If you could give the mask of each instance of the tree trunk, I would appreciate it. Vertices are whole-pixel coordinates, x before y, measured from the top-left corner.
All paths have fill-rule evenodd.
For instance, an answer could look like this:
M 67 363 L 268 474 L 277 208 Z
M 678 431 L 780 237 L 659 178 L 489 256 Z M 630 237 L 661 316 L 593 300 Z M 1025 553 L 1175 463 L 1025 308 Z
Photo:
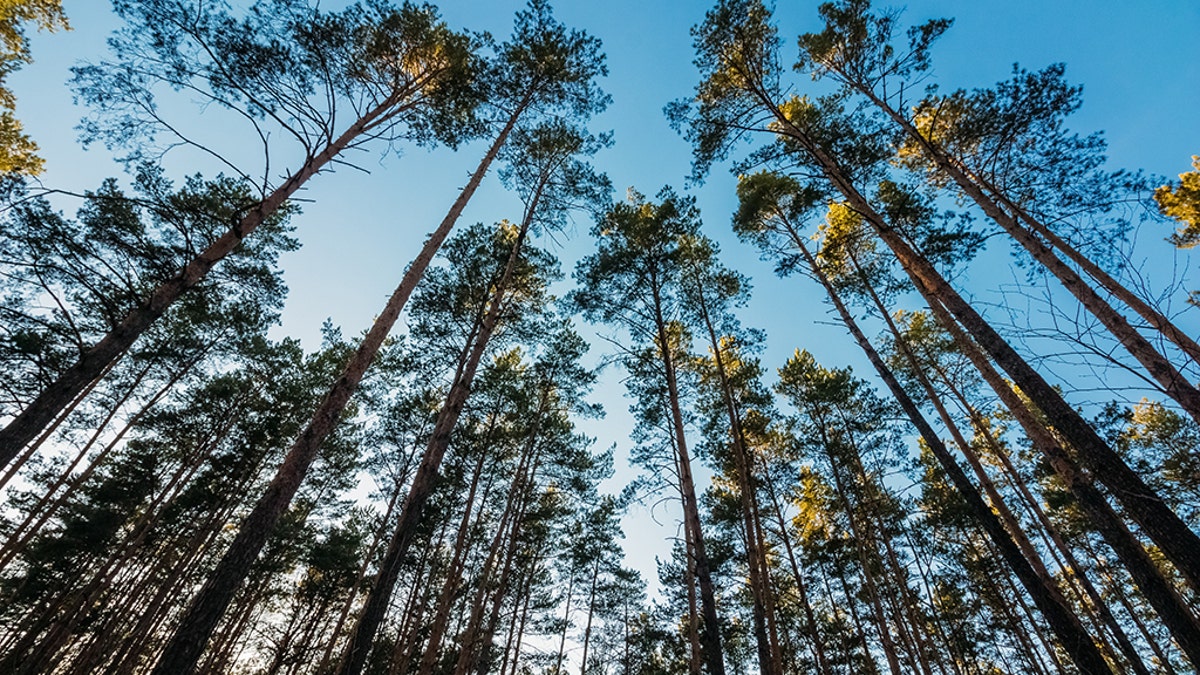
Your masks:
M 680 487 L 683 494 L 683 508 L 685 520 L 689 523 L 692 531 L 696 574 L 699 585 L 703 620 L 701 635 L 704 655 L 709 671 L 708 675 L 725 675 L 724 662 L 715 599 L 715 591 L 702 533 L 698 504 L 685 437 L 685 432 L 674 362 L 663 315 L 657 280 L 652 278 L 651 283 L 654 299 L 655 319 L 657 339 L 668 390 L 669 403 L 678 456 Z
M 0 570 L 4 569 L 38 532 L 74 494 L 76 490 L 95 474 L 107 457 L 126 435 L 173 387 L 197 361 L 193 361 L 187 366 L 171 376 L 163 386 L 126 421 L 115 435 L 92 459 L 85 470 L 78 475 L 72 473 L 82 461 L 105 427 L 132 394 L 136 386 L 149 371 L 153 364 L 149 364 L 138 376 L 135 383 L 98 426 L 94 434 L 58 478 L 44 492 L 19 526 L 13 530 L 4 546 L 0 550 Z M 66 490 L 51 503 L 54 493 L 67 484 Z
M 826 436 L 824 423 L 822 422 L 822 440 L 830 465 L 836 493 L 847 518 L 853 545 L 863 577 L 865 589 L 875 620 L 882 648 L 892 675 L 901 675 L 901 667 L 882 605 L 880 591 L 876 582 L 874 567 L 875 561 L 868 558 L 865 547 L 868 543 L 875 549 L 875 540 L 861 531 L 853 506 L 848 499 L 838 467 L 841 462 L 834 454 L 831 440 Z
M 926 374 L 927 369 L 937 369 L 937 364 L 925 364 L 918 358 L 892 318 L 891 314 L 869 281 L 852 251 L 848 256 L 854 270 L 893 337 L 897 349 L 908 363 L 914 378 L 919 384 L 947 430 L 951 435 L 983 489 L 993 509 L 1004 524 L 1013 540 L 1040 579 L 1044 586 L 1055 589 L 1064 607 L 1070 610 L 1070 605 L 1062 595 L 1057 583 L 1050 574 L 1041 556 L 1035 548 L 1015 515 L 1009 507 L 980 461 L 978 455 L 963 435 L 956 422 L 946 408 L 939 394 Z M 1100 647 L 1108 647 L 1102 640 Z
M 805 626 L 802 630 L 808 634 L 820 675 L 832 675 L 822 643 L 815 615 L 807 594 L 807 586 L 795 556 L 790 537 L 770 474 L 769 470 L 764 470 L 763 475 L 780 530 L 780 539 L 783 544 L 791 569 L 805 617 Z
M 488 554 L 480 570 L 475 596 L 469 610 L 466 625 L 459 638 L 460 652 L 452 672 L 456 675 L 466 675 L 482 663 L 486 654 L 480 653 L 489 647 L 491 638 L 490 629 L 483 629 L 484 615 L 498 557 L 503 552 L 504 558 L 500 578 L 495 587 L 496 602 L 494 606 L 492 620 L 496 618 L 500 603 L 508 583 L 514 557 L 518 549 L 524 521 L 530 505 L 535 498 L 536 478 L 542 461 L 537 443 L 543 417 L 548 412 L 551 400 L 549 386 L 543 390 L 538 411 L 521 456 L 497 531 L 488 548 Z
M 23 452 L 8 465 L 4 473 L 0 478 L 0 490 L 7 486 L 23 466 L 37 454 L 37 450 L 45 443 L 79 405 L 111 371 L 115 365 L 115 361 L 103 370 L 100 374 L 83 388 L 48 424 L 42 432 L 30 443 L 26 445 Z
M 142 303 L 128 312 L 118 324 L 97 343 L 83 352 L 78 360 L 55 379 L 0 432 L 0 467 L 5 466 L 76 397 L 125 351 L 187 291 L 201 282 L 212 268 L 240 245 L 242 241 L 280 209 L 291 196 L 356 140 L 397 112 L 398 97 L 394 94 L 357 119 L 345 131 L 316 154 L 310 155 L 302 166 L 269 195 L 253 207 L 234 225 L 189 262 L 176 276 L 158 285 Z M 177 674 L 185 672 L 180 661 L 174 669 L 161 672 Z
M 875 210 L 843 172 L 839 164 L 801 129 L 792 124 L 778 107 L 768 100 L 768 105 L 782 127 L 781 132 L 794 139 L 821 169 L 832 184 L 845 198 L 850 207 L 860 214 L 892 252 L 918 289 L 930 303 L 940 300 L 964 328 L 1051 420 L 1070 445 L 1075 448 L 1088 468 L 1111 488 L 1128 512 L 1193 586 L 1200 588 L 1200 539 L 1124 461 L 1062 396 L 1038 373 L 957 293 L 928 260 L 918 254 Z
M 1131 669 L 1139 675 L 1150 675 L 1149 671 L 1120 623 L 1113 614 L 1108 604 L 1098 592 L 1086 571 L 1079 563 L 1056 526 L 1048 517 L 1013 464 L 1010 457 L 982 416 L 970 403 L 963 392 L 953 384 L 943 370 L 935 366 L 935 370 L 971 420 L 973 426 L 987 444 L 992 453 L 1000 462 L 1012 485 L 1021 497 L 1027 510 L 1041 527 L 1048 550 L 1059 553 L 1054 558 L 1061 568 L 1069 571 L 1069 577 L 1077 582 L 1084 595 L 1099 614 L 1101 619 L 1116 640 Z
M 378 575 L 369 593 L 354 633 L 343 655 L 342 664 L 338 671 L 340 675 L 358 675 L 364 666 L 379 627 L 382 623 L 391 594 L 403 563 L 403 559 L 421 518 L 439 472 L 442 459 L 449 446 L 454 428 L 470 393 L 476 371 L 500 317 L 506 291 L 527 230 L 527 223 L 514 246 L 505 270 L 496 288 L 487 314 L 476 338 L 467 362 L 448 393 L 401 512 L 397 526 Z
M 721 394 L 729 420 L 732 452 L 734 456 L 746 544 L 746 553 L 752 601 L 753 626 L 757 645 L 760 672 L 764 675 L 782 675 L 782 661 L 777 639 L 772 639 L 771 630 L 774 624 L 773 607 L 766 578 L 766 559 L 758 540 L 754 482 L 751 468 L 752 462 L 747 446 L 738 408 L 725 366 L 721 345 L 709 315 L 702 280 L 698 280 L 696 291 L 699 299 L 698 310 L 705 325 L 713 355 Z
M 472 476 L 468 494 L 465 501 L 463 514 L 453 547 L 452 559 L 437 601 L 426 648 L 418 667 L 418 673 L 430 673 L 435 666 L 445 631 L 449 621 L 451 608 L 460 579 L 467 552 L 467 542 L 471 521 L 472 510 L 478 485 L 482 474 L 486 452 L 480 452 Z M 486 501 L 486 491 L 482 501 Z
M 960 350 L 966 355 L 1021 425 L 1039 450 L 1044 454 L 1084 511 L 1129 572 L 1140 590 L 1193 662 L 1200 663 L 1200 625 L 1171 583 L 1167 580 L 1141 544 L 1101 493 L 1079 469 L 1055 440 L 1034 418 L 1020 398 L 995 370 L 976 344 L 948 314 L 945 308 L 931 297 L 929 306 L 937 319 L 953 337 Z
M 700 625 L 701 621 L 698 604 L 695 574 L 695 556 L 693 552 L 693 537 L 689 523 L 685 519 L 684 526 L 684 583 L 686 590 L 686 598 L 688 607 L 687 626 L 687 633 L 689 645 L 688 659 L 689 675 L 702 675 L 702 649 L 700 637 Z M 676 466 L 678 466 L 678 457 L 676 452 Z
M 945 447 L 916 405 L 908 395 L 861 330 L 797 232 L 788 225 L 789 232 L 812 272 L 822 284 L 844 323 L 866 355 L 881 378 L 935 456 L 943 470 L 1009 566 L 1017 576 L 1047 620 L 1060 642 L 1083 672 L 1103 674 L 1112 672 L 1084 628 L 1054 586 L 1046 584 L 1025 558 L 1007 531 Z
M 841 561 L 835 559 L 834 566 L 844 599 L 849 610 L 859 644 L 863 651 L 863 657 L 868 667 L 870 675 L 879 675 L 878 665 L 873 654 L 862 619 L 858 611 L 856 594 L 852 593 Z
M 1119 341 L 1193 418 L 1200 422 L 1200 392 L 1115 310 L 1033 233 L 1022 228 L 1016 217 L 1004 212 L 998 200 L 1080 265 L 1107 289 L 1145 318 L 1155 328 L 1185 351 L 1191 358 L 1200 362 L 1200 346 L 1160 313 L 1154 310 L 1080 253 L 1060 239 L 1047 227 L 1009 199 L 1007 195 L 981 176 L 972 172 L 937 144 L 927 138 L 903 115 L 867 88 L 859 89 L 912 138 L 941 171 L 948 176 L 996 223 L 1060 281 Z
M 571 624 L 570 619 L 575 579 L 573 573 L 569 578 L 566 592 L 562 634 L 561 633 L 560 641 L 553 671 L 553 675 L 561 675 L 567 635 Z
M 270 486 L 243 523 L 235 540 L 188 610 L 151 675 L 190 675 L 212 632 L 246 573 L 288 506 L 316 457 L 321 445 L 332 431 L 367 369 L 373 361 L 404 306 L 442 243 L 448 235 L 514 127 L 522 110 L 517 109 L 493 143 L 437 230 L 432 233 L 338 379 L 326 395 L 308 425 L 290 449 Z M 420 487 L 424 492 L 415 506 L 422 509 L 431 485 Z M 447 444 L 450 429 L 435 430 L 435 437 L 441 431 Z M 401 522 L 410 529 L 416 519 L 408 523 L 402 511 Z M 381 620 L 383 607 L 376 610 Z
M 580 675 L 587 675 L 587 660 L 592 630 L 592 625 L 595 608 L 595 598 L 599 575 L 599 560 L 598 558 L 593 567 L 591 583 L 588 601 L 588 611 L 583 644 Z

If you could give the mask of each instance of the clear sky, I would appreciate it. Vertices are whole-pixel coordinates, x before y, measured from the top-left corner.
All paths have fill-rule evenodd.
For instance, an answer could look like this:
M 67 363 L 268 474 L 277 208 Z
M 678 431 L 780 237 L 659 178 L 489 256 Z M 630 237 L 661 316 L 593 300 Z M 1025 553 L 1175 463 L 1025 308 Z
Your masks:
M 1113 165 L 1172 177 L 1188 169 L 1191 155 L 1200 153 L 1200 61 L 1196 49 L 1200 26 L 1200 4 L 1194 0 L 979 0 L 972 2 L 917 0 L 907 3 L 906 19 L 915 22 L 942 16 L 955 16 L 955 25 L 934 50 L 934 76 L 943 89 L 986 86 L 1007 76 L 1014 61 L 1032 69 L 1066 61 L 1068 78 L 1084 85 L 1084 106 L 1072 125 L 1081 132 L 1105 130 Z M 303 248 L 282 260 L 290 294 L 279 333 L 301 337 L 310 348 L 317 345 L 319 326 L 328 316 L 350 336 L 367 327 L 426 235 L 441 218 L 483 152 L 477 143 L 455 151 L 410 149 L 400 156 L 364 153 L 358 161 L 370 174 L 346 170 L 316 178 L 304 192 L 304 213 L 294 220 Z M 603 40 L 611 75 L 604 84 L 614 102 L 592 127 L 615 132 L 615 145 L 595 159 L 622 195 L 630 185 L 650 196 L 666 183 L 682 189 L 689 170 L 689 146 L 669 128 L 660 110 L 669 100 L 688 96 L 696 82 L 689 31 L 710 5 L 705 0 L 558 0 L 555 10 L 564 23 L 588 30 Z M 104 56 L 104 39 L 115 23 L 105 0 L 63 0 L 74 31 L 32 37 L 34 63 L 12 77 L 21 118 L 47 158 L 46 185 L 82 191 L 121 171 L 102 146 L 80 151 L 73 128 L 82 115 L 65 84 L 70 64 Z M 854 364 L 862 375 L 867 369 L 845 332 L 831 325 L 817 287 L 802 279 L 778 280 L 752 249 L 734 240 L 728 224 L 735 205 L 732 176 L 719 167 L 703 186 L 689 190 L 698 198 L 708 235 L 721 243 L 725 262 L 753 278 L 756 295 L 742 316 L 744 324 L 766 329 L 769 341 L 763 362 L 773 370 L 797 347 L 809 348 L 826 365 Z M 608 409 L 607 421 L 586 426 L 601 448 L 617 443 L 618 482 L 631 475 L 625 464 L 629 420 L 618 373 L 608 372 L 595 395 Z M 518 1 L 494 0 L 489 2 L 443 1 L 441 13 L 452 26 L 507 35 Z M 666 550 L 662 540 L 675 529 L 656 525 L 642 510 L 626 518 L 631 563 L 654 583 L 653 556 Z M 493 174 L 464 214 L 462 223 L 520 217 L 519 203 L 501 189 Z M 816 2 L 779 2 L 778 20 L 787 58 L 794 56 L 796 34 L 817 28 Z M 233 156 L 242 152 L 237 135 L 226 135 L 225 120 L 212 111 L 201 114 L 181 100 L 180 116 Z M 998 282 L 1018 279 L 1003 268 L 1004 257 L 992 257 L 971 275 L 986 281 L 970 286 L 981 302 L 999 302 Z M 1153 267 L 1196 266 L 1196 259 L 1177 258 L 1158 241 L 1168 232 L 1144 232 L 1139 253 Z M 585 221 L 559 250 L 567 273 L 590 248 Z M 205 167 L 193 158 L 175 157 L 167 165 L 176 178 Z M 659 511 L 657 520 L 671 524 L 673 512 Z

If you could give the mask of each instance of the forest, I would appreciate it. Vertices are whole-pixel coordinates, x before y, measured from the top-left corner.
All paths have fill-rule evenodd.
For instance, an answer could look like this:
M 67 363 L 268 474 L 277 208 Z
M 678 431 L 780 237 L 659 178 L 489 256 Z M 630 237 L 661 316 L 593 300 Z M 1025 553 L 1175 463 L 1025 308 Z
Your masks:
M 961 82 L 962 66 L 991 42 L 955 43 L 956 19 L 870 0 L 772 4 L 769 0 L 588 4 L 596 19 L 576 24 L 573 2 L 423 3 L 406 0 L 6 0 L 0 3 L 0 675 L 735 675 L 1144 675 L 1200 673 L 1200 155 L 1194 120 L 1169 148 L 1177 169 L 1164 175 L 1113 161 L 1142 140 L 1097 131 L 1073 63 L 1022 62 L 1030 47 L 1006 33 L 992 78 Z M 1192 46 L 1200 9 L 1185 8 L 1173 29 Z M 1139 45 L 1107 46 L 1125 60 Z

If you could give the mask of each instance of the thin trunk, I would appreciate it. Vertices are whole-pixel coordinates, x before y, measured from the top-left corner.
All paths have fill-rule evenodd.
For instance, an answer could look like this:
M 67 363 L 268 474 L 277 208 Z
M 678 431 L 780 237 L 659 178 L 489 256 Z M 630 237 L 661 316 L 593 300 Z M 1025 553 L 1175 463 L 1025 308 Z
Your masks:
M 998 332 L 961 297 L 929 261 L 917 253 L 879 214 L 846 176 L 839 163 L 801 129 L 796 127 L 768 97 L 765 101 L 781 126 L 781 131 L 795 140 L 820 167 L 829 181 L 846 199 L 850 207 L 859 213 L 894 254 L 917 288 L 930 303 L 942 302 L 985 351 L 1012 377 L 1015 382 L 1054 423 L 1056 428 L 1079 454 L 1084 464 L 1109 486 L 1128 512 L 1194 587 L 1200 588 L 1200 538 L 1188 526 L 1100 436 L 1076 410 L 1000 336 Z
M 865 627 L 858 611 L 856 594 L 852 593 L 841 561 L 836 559 L 833 563 L 841 589 L 853 623 L 858 641 L 863 651 L 864 659 L 869 665 L 869 672 L 873 675 L 878 675 L 879 669 L 872 652 Z
M 37 450 L 45 443 L 79 405 L 111 371 L 115 365 L 115 361 L 107 367 L 64 407 L 37 437 L 25 447 L 24 451 L 8 466 L 4 474 L 0 478 L 0 490 L 7 486 L 23 466 L 37 454 Z
M 469 655 L 473 662 L 464 674 L 473 670 L 479 675 L 486 675 L 490 672 L 495 632 L 500 623 L 500 619 L 507 593 L 511 575 L 514 569 L 513 562 L 518 549 L 518 544 L 522 529 L 517 530 L 511 538 L 512 544 L 507 551 L 505 560 L 492 602 L 491 612 L 481 636 L 472 638 L 472 642 L 480 645 L 478 652 L 467 652 L 459 656 Z M 519 529 L 523 522 L 527 510 L 523 508 L 517 525 Z
M 889 537 L 881 536 L 888 562 L 900 591 L 899 597 L 895 598 L 900 607 L 899 616 L 908 618 L 899 624 L 909 634 L 912 641 L 915 654 L 923 672 L 932 675 L 932 670 L 928 657 L 928 646 L 926 635 L 928 627 L 920 615 L 913 597 L 913 590 L 909 587 L 907 568 L 902 565 Z
M 290 503 L 316 457 L 321 445 L 333 430 L 367 369 L 371 364 L 411 294 L 442 243 L 448 235 L 514 127 L 522 110 L 518 109 L 512 115 L 485 155 L 438 228 L 430 236 L 340 376 L 326 395 L 308 425 L 290 449 L 266 492 L 243 522 L 234 541 L 188 610 L 151 675 L 190 675 L 212 632 L 253 562 Z M 419 487 L 425 492 L 413 506 L 422 509 L 431 486 L 427 484 Z M 406 520 L 402 512 L 402 526 L 411 529 L 417 518 Z M 441 433 L 448 444 L 450 429 L 435 430 Z M 373 608 L 381 620 L 384 607 Z
M 696 290 L 699 301 L 697 305 L 709 338 L 721 394 L 729 420 L 731 439 L 746 540 L 746 552 L 752 601 L 753 624 L 758 654 L 760 672 L 766 675 L 782 675 L 782 661 L 777 639 L 772 639 L 772 629 L 774 622 L 773 607 L 766 578 L 766 559 L 758 540 L 754 485 L 751 467 L 752 463 L 734 394 L 725 365 L 720 341 L 713 326 L 704 295 L 704 282 L 698 279 Z
M 715 592 L 710 566 L 703 539 L 698 505 L 687 447 L 679 393 L 671 347 L 666 332 L 666 324 L 663 316 L 659 286 L 656 278 L 651 278 L 651 289 L 653 294 L 657 340 L 667 385 L 670 409 L 679 469 L 680 488 L 683 495 L 683 506 L 684 516 L 691 526 L 696 565 L 695 570 L 699 584 L 703 621 L 701 635 L 705 660 L 709 669 L 709 675 L 725 675 L 724 664 L 715 599 Z
M 88 441 L 55 482 L 45 489 L 35 505 L 29 508 L 29 514 L 10 535 L 9 541 L 0 550 L 0 570 L 4 569 L 38 532 L 74 494 L 102 465 L 104 461 L 128 433 L 162 398 L 166 396 L 195 362 L 194 361 L 167 380 L 138 411 L 128 418 L 119 430 L 92 459 L 86 469 L 77 476 L 72 473 L 82 461 L 91 447 L 120 408 L 132 395 L 136 387 L 151 368 L 151 363 L 140 373 L 125 395 L 109 412 Z M 55 499 L 55 493 L 65 484 L 68 488 Z
M 518 629 L 524 622 L 524 618 L 527 614 L 532 593 L 530 588 L 531 580 L 531 573 L 525 573 L 518 584 L 519 609 L 515 605 L 509 628 L 502 657 L 500 675 L 507 675 L 510 652 L 513 656 L 513 673 L 515 673 L 520 647 L 519 642 Z
M 1030 634 L 1032 628 L 1042 649 L 1046 652 L 1059 673 L 1063 670 L 1052 645 L 1048 644 L 1042 632 L 1037 630 L 1033 617 L 1021 595 L 1009 583 L 1008 587 L 1012 594 L 1012 600 L 994 573 L 998 571 L 986 563 L 986 557 L 975 551 L 976 557 L 993 595 L 1000 611 L 1004 616 L 1013 635 L 1021 646 L 1021 651 L 1029 669 L 1042 675 L 1047 675 L 1047 669 Z M 1001 645 L 997 645 L 999 654 L 1004 658 L 1005 651 Z M 1001 574 L 1000 578 L 1005 582 L 1010 581 L 1009 576 Z M 1017 613 L 1018 609 L 1023 614 L 1024 620 Z
M 865 291 L 872 301 L 892 336 L 897 349 L 907 362 L 913 377 L 919 384 L 947 430 L 960 449 L 988 498 L 992 508 L 1004 524 L 1009 534 L 1046 588 L 1054 589 L 1058 601 L 1070 611 L 1070 605 L 1063 596 L 1041 557 L 981 463 L 977 453 L 963 435 L 956 422 L 945 407 L 941 397 L 926 374 L 926 368 L 930 367 L 919 359 L 893 319 L 888 309 L 863 270 L 853 252 L 848 251 L 849 260 Z M 1100 647 L 1108 647 L 1103 641 Z
M 339 637 L 357 597 L 358 590 L 366 577 L 369 566 L 381 542 L 397 506 L 402 484 L 407 477 L 407 469 L 396 481 L 380 524 L 373 534 L 372 540 L 360 565 L 354 582 L 349 591 L 327 640 L 316 673 L 325 673 L 334 651 L 339 641 Z
M 791 569 L 805 617 L 805 625 L 802 630 L 808 634 L 818 668 L 820 675 L 832 675 L 820 636 L 817 622 L 807 592 L 807 586 L 795 555 L 788 530 L 769 470 L 764 470 L 763 475 L 780 530 L 780 539 L 783 544 Z
M 599 558 L 594 564 L 588 602 L 588 609 L 587 620 L 585 626 L 580 675 L 587 675 L 587 660 L 592 630 L 592 625 L 595 609 L 595 600 L 597 585 L 599 577 Z
M 0 432 L 0 466 L 6 465 L 92 382 L 122 354 L 187 291 L 201 282 L 212 268 L 240 245 L 242 241 L 277 212 L 305 184 L 353 143 L 401 110 L 398 91 L 355 120 L 345 131 L 316 154 L 310 155 L 302 166 L 269 195 L 253 207 L 233 226 L 192 259 L 175 277 L 161 283 L 136 307 L 130 310 L 108 334 L 81 354 L 79 359 L 52 382 Z M 182 660 L 171 669 L 161 672 L 176 674 L 185 672 Z
M 689 523 L 685 519 L 684 526 L 685 543 L 684 550 L 685 557 L 684 574 L 684 581 L 688 608 L 687 627 L 689 646 L 689 675 L 700 675 L 702 671 L 702 650 L 700 636 L 700 627 L 701 619 L 699 614 L 695 575 L 695 556 L 693 552 L 693 537 Z
M 751 501 L 752 515 L 751 519 L 754 524 L 754 533 L 760 555 L 761 578 L 764 591 L 764 607 L 767 623 L 767 631 L 772 653 L 775 655 L 775 662 L 779 670 L 778 675 L 782 675 L 785 667 L 784 652 L 777 612 L 777 591 L 771 575 L 771 567 L 768 560 L 768 549 L 762 513 L 756 491 Z M 749 460 L 752 474 L 754 471 L 754 457 L 750 455 Z
M 436 565 L 432 553 L 443 548 L 450 522 L 446 521 L 439 530 L 436 544 L 425 547 L 419 564 L 413 572 L 413 580 L 406 599 L 403 619 L 397 633 L 397 639 L 392 651 L 392 660 L 388 669 L 388 675 L 398 675 L 409 672 L 408 666 L 415 657 L 421 642 L 419 633 L 433 592 L 432 585 L 423 582 L 435 574 Z M 322 669 L 321 674 L 329 672 Z
M 486 453 L 481 451 L 472 475 L 468 494 L 464 504 L 464 511 L 452 550 L 452 559 L 439 595 L 425 651 L 418 667 L 420 673 L 428 673 L 432 671 L 440 651 L 443 636 L 449 621 L 451 608 L 460 579 L 467 552 L 467 538 L 470 530 L 472 510 L 478 485 L 482 474 Z M 486 489 L 483 501 L 486 501 Z
M 570 619 L 575 578 L 573 574 L 569 577 L 566 592 L 562 635 L 561 633 L 555 664 L 553 671 L 554 675 L 561 675 L 562 664 L 565 654 L 565 647 L 567 634 L 571 624 Z
M 513 660 L 512 673 L 518 673 L 517 668 L 520 656 L 520 652 L 528 621 L 529 613 L 530 594 L 527 592 L 523 605 L 520 622 L 516 636 L 516 642 L 513 651 Z
M 822 423 L 822 437 L 834 480 L 835 491 L 848 520 L 852 541 L 863 576 L 865 591 L 874 616 L 882 648 L 892 675 L 900 675 L 901 669 L 896 650 L 882 605 L 880 592 L 875 578 L 874 561 L 868 558 L 864 544 L 870 543 L 872 549 L 875 549 L 875 540 L 861 532 L 854 509 L 846 493 L 840 473 L 837 468 L 841 462 L 834 454 L 831 440 L 825 437 L 825 429 Z
M 55 598 L 38 611 L 30 613 L 31 624 L 5 660 L 0 663 L 0 670 L 14 668 L 13 661 L 19 660 L 22 668 L 31 671 L 41 670 L 53 660 L 57 650 L 94 609 L 106 605 L 100 599 L 112 589 L 117 576 L 129 560 L 133 558 L 162 513 L 160 506 L 197 471 L 209 448 L 220 440 L 237 419 L 236 415 L 228 418 L 207 443 L 201 443 L 190 459 L 186 458 L 159 495 L 143 508 L 134 521 L 128 524 L 129 532 L 102 561 L 98 558 L 80 561 L 78 567 L 81 576 L 91 563 L 98 563 L 90 578 L 83 584 L 63 589 Z M 37 644 L 35 654 L 24 655 Z
M 110 405 L 103 418 L 95 424 L 93 433 L 79 450 L 76 456 L 60 474 L 57 479 L 45 489 L 37 504 L 29 508 L 30 515 L 15 532 L 19 532 L 28 524 L 35 514 L 40 514 L 44 506 L 58 489 L 71 479 L 71 475 L 88 453 L 120 410 L 133 396 L 137 389 L 156 364 L 151 360 L 138 372 L 119 399 Z M 0 490 L 4 487 L 22 465 L 34 454 L 27 451 L 10 469 L 0 481 Z M 170 379 L 166 387 L 160 388 L 160 394 L 151 398 L 151 403 L 143 406 L 142 411 L 152 407 L 183 373 L 179 373 L 176 377 Z M 110 448 L 125 434 L 134 421 L 140 418 L 142 414 L 136 414 L 124 424 L 124 428 L 108 446 Z M 41 445 L 42 437 L 36 445 Z M 0 561 L 0 569 L 5 564 Z M 15 534 L 9 538 L 15 538 Z
M 519 548 L 523 525 L 530 505 L 535 497 L 536 477 L 542 462 L 537 443 L 543 417 L 548 411 L 550 392 L 548 388 L 543 390 L 538 412 L 521 457 L 497 532 L 488 549 L 488 553 L 478 576 L 478 587 L 468 614 L 466 625 L 459 638 L 460 652 L 453 670 L 454 675 L 466 675 L 484 662 L 492 637 L 491 633 L 509 578 L 514 558 Z M 504 557 L 499 581 L 495 585 L 496 603 L 487 629 L 483 629 L 484 615 L 498 558 L 502 550 Z
M 1138 610 L 1131 602 L 1125 591 L 1126 585 L 1112 578 L 1108 571 L 1101 566 L 1099 572 L 1114 594 L 1158 660 L 1157 665 L 1169 675 L 1176 675 L 1170 656 L 1165 652 L 1159 643 L 1158 638 L 1153 635 L 1142 619 Z
M 1051 628 L 1080 669 L 1088 675 L 1112 672 L 1084 628 L 1054 587 L 1045 583 L 1025 558 L 1001 522 L 992 511 L 903 388 L 861 330 L 799 235 L 789 226 L 789 233 L 811 270 L 824 287 L 844 323 L 934 455 L 942 468 L 979 523 L 994 543 L 1005 561 L 1018 577 L 1050 624 Z
M 921 550 L 913 539 L 911 529 L 905 527 L 904 532 L 909 547 L 913 552 L 914 559 L 932 614 L 932 619 L 931 623 L 935 632 L 942 642 L 944 653 L 956 675 L 964 675 L 960 661 L 964 660 L 961 653 L 956 650 L 952 641 L 946 633 L 940 613 L 941 609 L 936 601 L 936 596 L 929 578 L 930 574 L 928 565 L 923 564 L 920 556 Z M 940 663 L 945 659 L 939 659 Z
M 1051 465 L 1129 572 L 1140 590 L 1193 662 L 1200 663 L 1200 624 L 1174 587 L 1164 576 L 1147 552 L 1104 496 L 1079 469 L 1054 438 L 1033 416 L 1020 398 L 996 371 L 977 345 L 949 315 L 943 306 L 931 297 L 929 306 L 936 318 L 951 335 L 959 347 L 1022 426 L 1034 444 L 1048 459 Z

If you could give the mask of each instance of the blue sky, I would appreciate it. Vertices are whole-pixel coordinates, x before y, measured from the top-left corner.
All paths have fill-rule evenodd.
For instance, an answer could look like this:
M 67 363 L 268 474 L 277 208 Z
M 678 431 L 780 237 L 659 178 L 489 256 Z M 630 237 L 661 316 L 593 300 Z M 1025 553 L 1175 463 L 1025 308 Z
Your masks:
M 1079 132 L 1106 131 L 1112 165 L 1172 177 L 1188 169 L 1191 155 L 1200 153 L 1200 62 L 1194 49 L 1200 29 L 1200 4 L 1190 0 L 1149 0 L 1142 2 L 1043 0 L 976 1 L 920 0 L 907 3 L 907 21 L 953 15 L 956 24 L 934 49 L 934 77 L 943 89 L 986 86 L 1008 75 L 1014 61 L 1033 69 L 1063 60 L 1070 80 L 1084 85 L 1084 105 L 1072 123 Z M 430 229 L 439 221 L 483 151 L 477 143 L 455 151 L 410 149 L 400 156 L 365 153 L 358 160 L 370 175 L 348 170 L 317 177 L 305 192 L 304 214 L 294 220 L 303 248 L 282 260 L 290 294 L 279 335 L 296 335 L 315 348 L 321 323 L 329 317 L 349 335 L 366 328 Z M 689 95 L 696 81 L 688 30 L 709 8 L 704 1 L 612 0 L 605 2 L 558 1 L 557 13 L 566 24 L 583 28 L 603 39 L 611 74 L 604 85 L 614 98 L 610 109 L 594 122 L 595 131 L 613 130 L 616 144 L 595 159 L 621 194 L 630 186 L 651 195 L 667 183 L 682 190 L 690 161 L 688 145 L 670 129 L 660 110 L 667 101 Z M 65 84 L 70 64 L 104 57 L 104 38 L 115 23 L 104 0 L 63 0 L 75 31 L 32 37 L 34 63 L 12 77 L 25 127 L 44 149 L 47 186 L 77 190 L 94 188 L 103 177 L 122 173 L 102 146 L 80 151 L 73 128 L 82 115 Z M 727 225 L 735 204 L 732 177 L 720 167 L 703 186 L 689 190 L 697 197 L 709 236 L 722 243 L 725 262 L 753 278 L 756 294 L 741 320 L 768 332 L 764 363 L 774 369 L 797 347 L 807 348 L 828 365 L 854 364 L 861 374 L 866 366 L 842 329 L 832 326 L 816 286 L 802 279 L 777 280 L 752 249 L 737 242 Z M 618 445 L 618 483 L 630 475 L 624 463 L 629 422 L 618 372 L 608 372 L 595 395 L 610 413 L 606 422 L 587 426 L 599 446 Z M 498 0 L 491 2 L 444 2 L 439 6 L 450 25 L 506 35 L 520 1 Z M 653 580 L 653 555 L 666 550 L 662 541 L 674 528 L 658 526 L 640 510 L 626 519 L 631 563 Z M 519 203 L 491 175 L 464 215 L 462 223 L 520 217 Z M 1000 302 L 999 287 L 1020 278 L 1007 271 L 1004 256 L 990 256 L 972 268 L 970 287 L 982 303 Z M 816 3 L 781 2 L 778 19 L 787 57 L 794 55 L 794 35 L 817 28 Z M 235 156 L 242 151 L 237 135 L 225 135 L 224 118 L 179 101 L 179 115 Z M 1143 233 L 1136 251 L 1152 270 L 1197 265 L 1160 244 L 1164 231 Z M 577 259 L 589 251 L 588 222 L 580 222 L 558 251 L 568 274 Z M 207 167 L 194 157 L 172 156 L 167 165 L 175 177 Z M 657 514 L 667 524 L 674 518 L 669 510 Z

